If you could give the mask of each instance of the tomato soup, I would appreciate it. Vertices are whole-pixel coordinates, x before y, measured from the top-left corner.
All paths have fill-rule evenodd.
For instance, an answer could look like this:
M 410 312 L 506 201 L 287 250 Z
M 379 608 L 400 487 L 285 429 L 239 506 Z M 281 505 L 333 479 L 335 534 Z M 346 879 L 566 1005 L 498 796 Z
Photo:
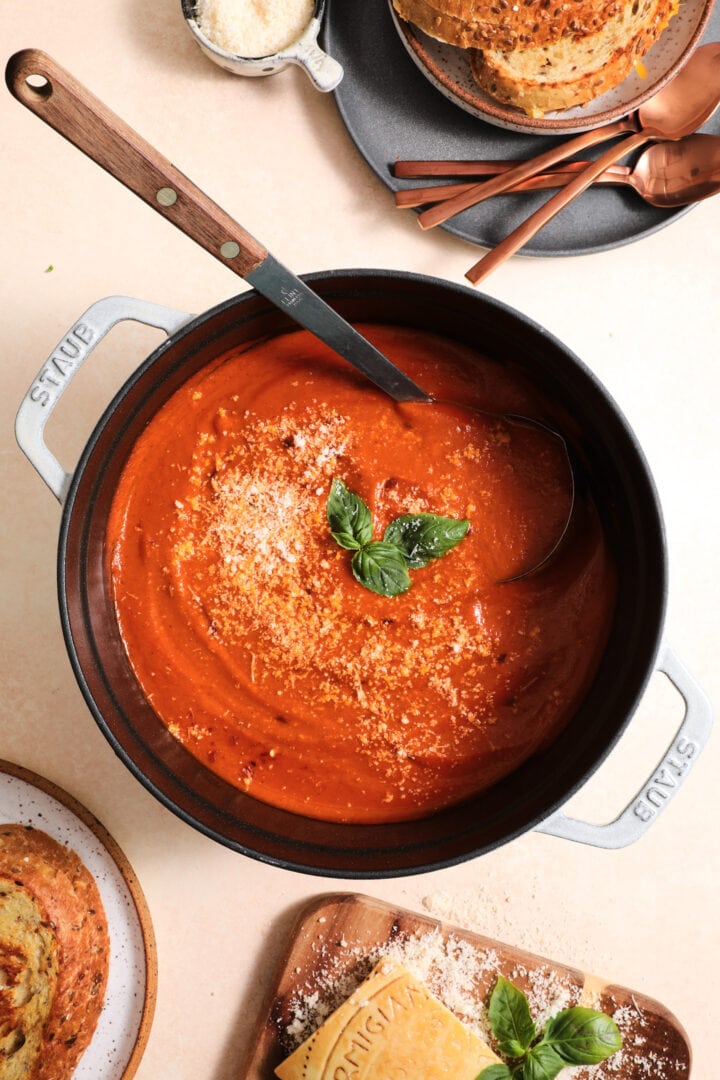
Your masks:
M 560 733 L 587 691 L 606 641 L 614 604 L 615 576 L 600 522 L 586 493 L 573 499 L 573 472 L 547 403 L 508 365 L 488 360 L 457 343 L 407 329 L 372 325 L 360 329 L 436 399 L 431 403 L 396 404 L 305 331 L 298 331 L 222 356 L 186 382 L 155 415 L 133 448 L 114 497 L 106 538 L 107 565 L 122 639 L 144 696 L 171 733 L 207 767 L 257 799 L 312 817 L 341 822 L 388 822 L 423 816 L 471 797 L 509 773 Z M 374 540 L 400 515 L 433 514 L 469 521 L 468 533 L 449 553 L 410 573 L 411 587 L 399 595 L 385 596 L 365 588 L 351 572 L 351 552 L 338 545 L 328 525 L 327 502 L 336 478 L 365 502 L 371 514 Z

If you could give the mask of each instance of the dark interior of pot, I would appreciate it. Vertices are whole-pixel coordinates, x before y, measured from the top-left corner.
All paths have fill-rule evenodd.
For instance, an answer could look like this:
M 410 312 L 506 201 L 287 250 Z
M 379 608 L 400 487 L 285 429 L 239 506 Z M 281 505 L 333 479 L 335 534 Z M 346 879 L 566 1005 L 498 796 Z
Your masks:
M 103 555 L 107 516 L 120 472 L 138 435 L 155 412 L 190 375 L 228 349 L 294 328 L 287 317 L 254 293 L 219 306 L 170 339 L 142 365 L 105 412 L 86 447 L 65 506 L 59 549 L 59 591 L 63 630 L 77 678 L 99 726 L 125 764 L 156 797 L 189 824 L 231 848 L 272 863 L 311 873 L 348 878 L 394 876 L 441 868 L 487 851 L 532 828 L 565 802 L 601 763 L 630 719 L 652 669 L 662 629 L 666 586 L 665 546 L 657 498 L 641 451 L 620 412 L 591 373 L 559 341 L 514 311 L 471 290 L 420 276 L 372 271 L 349 271 L 307 276 L 308 283 L 349 320 L 407 325 L 456 339 L 501 362 L 510 360 L 574 421 L 573 432 L 563 432 L 580 459 L 609 540 L 619 576 L 617 605 L 609 640 L 593 685 L 560 739 L 495 786 L 469 802 L 420 820 L 382 825 L 340 825 L 302 817 L 259 802 L 216 776 L 185 750 L 158 719 L 141 693 L 123 648 L 106 579 Z

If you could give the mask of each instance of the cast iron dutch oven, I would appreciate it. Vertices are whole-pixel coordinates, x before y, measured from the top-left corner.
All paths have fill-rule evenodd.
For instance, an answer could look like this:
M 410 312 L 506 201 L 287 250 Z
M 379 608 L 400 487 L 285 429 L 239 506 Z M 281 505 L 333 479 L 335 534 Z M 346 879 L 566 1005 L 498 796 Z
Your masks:
M 93 305 L 70 329 L 41 370 L 20 407 L 17 426 L 19 443 L 63 505 L 58 561 L 59 604 L 67 648 L 78 682 L 96 721 L 120 758 L 149 791 L 186 822 L 236 851 L 294 870 L 348 878 L 396 876 L 437 869 L 482 854 L 533 828 L 609 848 L 631 843 L 649 827 L 688 774 L 710 730 L 708 701 L 662 640 L 667 582 L 666 551 L 659 503 L 644 456 L 626 421 L 599 381 L 568 348 L 532 321 L 507 306 L 461 286 L 413 274 L 360 270 L 312 274 L 303 279 L 347 320 L 405 325 L 453 338 L 502 363 L 511 358 L 548 401 L 573 419 L 573 434 L 563 433 L 583 466 L 583 481 L 599 509 L 619 575 L 618 599 L 609 639 L 593 684 L 561 738 L 494 787 L 462 805 L 412 822 L 366 826 L 323 823 L 268 806 L 225 783 L 184 750 L 155 716 L 134 678 L 119 634 L 103 560 L 107 516 L 119 475 L 140 432 L 172 393 L 195 372 L 229 349 L 295 328 L 291 320 L 256 292 L 246 293 L 196 317 L 128 298 L 110 298 Z M 648 679 L 657 668 L 667 674 L 687 703 L 684 718 L 664 758 L 623 813 L 610 825 L 596 826 L 565 817 L 559 809 L 601 764 L 631 719 Z M 164 328 L 169 335 L 119 391 L 96 426 L 72 476 L 65 473 L 43 443 L 43 425 L 73 373 L 111 326 L 125 318 Z
M 690 770 L 710 730 L 710 711 L 705 697 L 662 642 L 667 580 L 666 555 L 660 509 L 649 471 L 632 431 L 604 389 L 577 357 L 543 329 L 510 308 L 466 288 L 415 275 L 362 270 L 309 275 L 305 283 L 349 321 L 404 325 L 454 338 L 502 364 L 511 360 L 572 429 L 562 432 L 575 459 L 582 464 L 582 482 L 599 510 L 619 575 L 618 599 L 610 635 L 596 678 L 561 738 L 491 789 L 464 804 L 418 821 L 372 826 L 328 824 L 273 808 L 228 785 L 191 756 L 156 717 L 137 684 L 121 641 L 104 567 L 106 521 L 118 478 L 140 432 L 171 394 L 196 371 L 230 349 L 295 328 L 288 314 L 264 300 L 269 278 L 257 276 L 267 264 L 273 275 L 280 269 L 263 247 L 219 209 L 184 176 L 44 54 L 30 49 L 10 59 L 6 74 L 9 87 L 24 104 L 261 291 L 247 293 L 197 317 L 126 298 L 99 301 L 76 322 L 42 368 L 20 408 L 16 429 L 21 446 L 63 505 L 58 568 L 60 610 L 68 652 L 83 694 L 100 728 L 129 769 L 154 795 L 189 824 L 237 851 L 292 869 L 350 878 L 401 875 L 439 868 L 481 854 L 533 828 L 608 847 L 630 843 L 652 823 Z M 595 826 L 566 818 L 559 809 L 602 762 L 630 720 L 652 672 L 663 669 L 687 702 L 683 721 L 664 758 L 626 810 L 610 826 Z M 65 473 L 43 442 L 44 425 L 74 372 L 113 325 L 126 318 L 165 328 L 169 337 L 130 378 L 100 419 L 72 476 Z M 292 311 L 303 285 L 283 293 Z

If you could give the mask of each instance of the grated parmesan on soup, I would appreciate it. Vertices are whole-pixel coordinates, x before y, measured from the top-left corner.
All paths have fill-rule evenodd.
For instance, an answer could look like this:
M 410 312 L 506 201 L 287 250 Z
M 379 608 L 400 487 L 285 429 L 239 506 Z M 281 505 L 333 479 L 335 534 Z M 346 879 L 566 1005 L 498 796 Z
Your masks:
M 314 0 L 197 0 L 196 19 L 199 29 L 216 46 L 239 56 L 256 58 L 271 55 L 291 45 L 302 33 L 312 17 L 314 9 Z

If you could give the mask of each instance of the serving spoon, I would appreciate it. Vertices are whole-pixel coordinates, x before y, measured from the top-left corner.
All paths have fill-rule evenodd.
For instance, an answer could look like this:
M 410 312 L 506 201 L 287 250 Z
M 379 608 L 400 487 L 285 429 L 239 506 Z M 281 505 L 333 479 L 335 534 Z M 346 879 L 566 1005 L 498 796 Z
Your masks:
M 417 216 L 420 225 L 424 230 L 441 224 L 457 213 L 506 190 L 515 184 L 547 169 L 588 148 L 625 133 L 632 132 L 632 137 L 613 148 L 614 156 L 602 156 L 603 165 L 594 175 L 598 175 L 608 166 L 635 147 L 650 139 L 677 139 L 698 129 L 712 114 L 720 103 L 720 80 L 717 76 L 720 63 L 720 42 L 713 42 L 699 47 L 678 74 L 634 113 L 612 124 L 586 132 L 518 165 L 503 175 L 477 184 L 474 188 L 425 211 Z M 578 179 L 578 186 L 563 205 L 593 180 L 580 187 Z M 534 230 L 523 239 L 523 244 L 534 234 Z
M 316 336 L 397 401 L 430 401 L 430 396 L 416 384 L 274 256 L 171 163 L 43 51 L 28 48 L 12 56 L 6 66 L 6 84 L 14 97 L 168 220 L 293 319 Z
M 709 197 L 720 191 L 720 136 L 708 134 L 693 134 L 675 142 L 658 142 L 645 149 L 633 166 L 613 165 L 595 178 L 594 184 L 628 185 L 649 204 L 662 208 L 680 207 Z M 505 194 L 565 186 L 592 163 L 583 161 L 565 163 L 556 170 L 532 177 L 513 186 Z M 396 206 L 401 207 L 414 207 L 449 198 L 469 188 L 470 184 L 457 183 L 396 192 Z M 514 167 L 513 163 L 488 161 L 483 163 L 489 175 L 501 175 Z
M 434 400 L 415 384 L 294 275 L 274 259 L 266 249 L 169 162 L 50 57 L 38 50 L 24 50 L 11 58 L 6 68 L 6 82 L 13 96 L 161 214 L 273 302 L 331 346 L 396 400 L 402 402 L 430 402 Z M 575 478 L 565 438 L 541 421 L 520 415 L 506 414 L 506 421 L 542 430 L 548 436 L 560 440 L 568 467 L 570 500 L 568 514 L 552 546 L 528 566 L 499 582 L 503 584 L 525 579 L 546 564 L 558 550 L 568 531 L 575 504 Z

